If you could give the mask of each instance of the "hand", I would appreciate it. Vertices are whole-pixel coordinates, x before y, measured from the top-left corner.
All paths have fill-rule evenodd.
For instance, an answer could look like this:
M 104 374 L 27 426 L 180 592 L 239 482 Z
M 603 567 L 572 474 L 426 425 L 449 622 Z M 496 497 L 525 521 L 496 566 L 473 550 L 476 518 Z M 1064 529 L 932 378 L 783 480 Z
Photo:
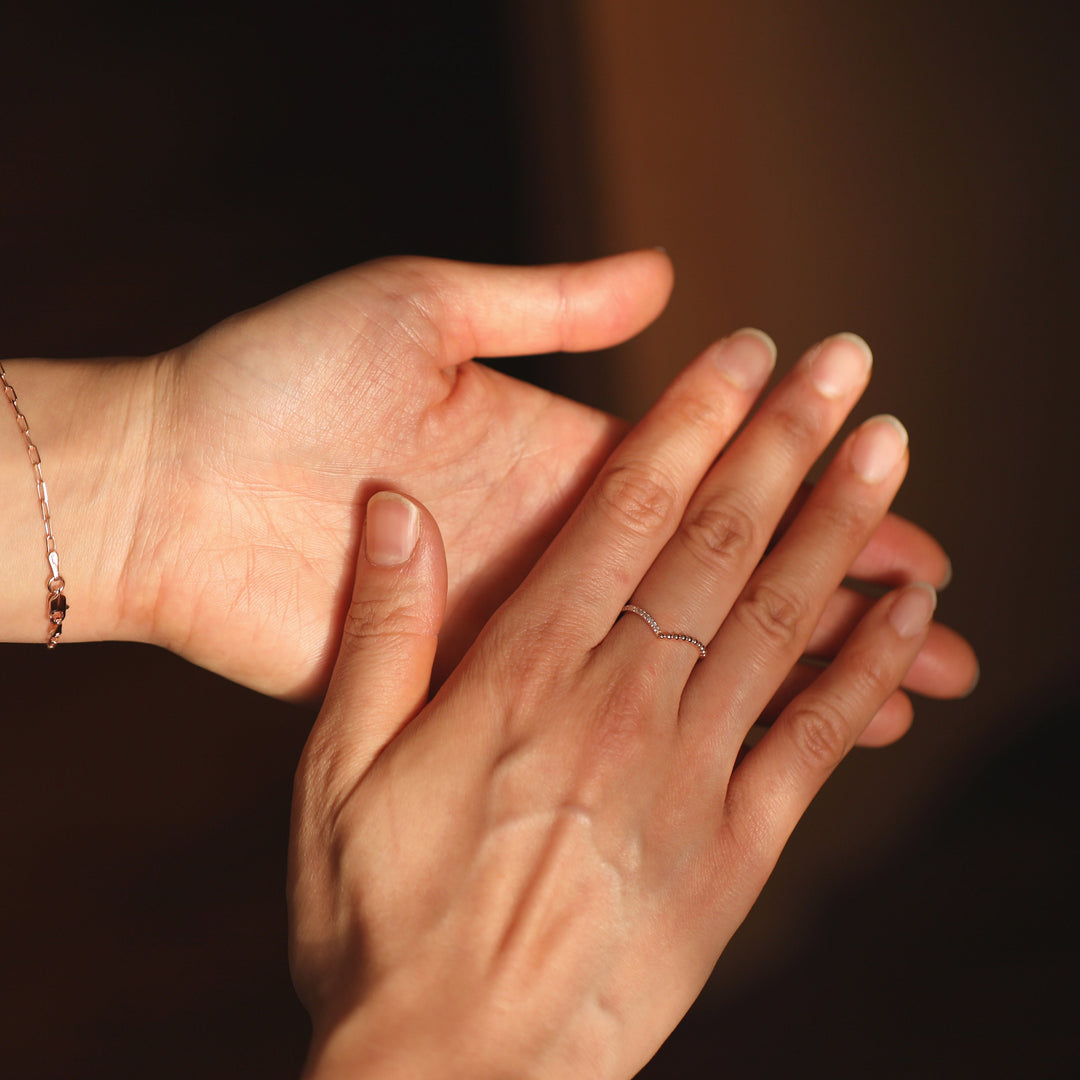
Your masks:
M 64 626 L 64 642 L 110 637 L 158 643 L 243 684 L 277 696 L 312 699 L 325 691 L 350 590 L 365 500 L 380 486 L 409 491 L 437 515 L 446 542 L 449 592 L 436 673 L 439 682 L 549 542 L 625 430 L 616 419 L 472 363 L 473 356 L 610 346 L 654 319 L 671 289 L 671 264 L 657 252 L 640 252 L 575 266 L 505 269 L 420 259 L 383 260 L 334 275 L 223 323 L 184 347 L 140 362 L 17 364 L 11 370 L 42 450 L 73 613 Z M 24 615 L 5 636 L 43 641 L 40 520 L 24 448 L 13 423 L 6 429 L 12 447 L 0 457 L 23 513 L 0 523 L 0 541 L 12 557 L 0 570 L 9 609 Z M 939 545 L 915 526 L 890 516 L 852 567 L 853 576 L 892 585 L 915 580 L 943 583 L 949 563 Z M 936 626 L 906 685 L 916 691 L 946 697 L 964 692 L 976 673 L 971 649 L 953 632 Z M 815 655 L 830 657 L 861 611 L 858 595 L 841 589 L 809 647 Z M 899 694 L 865 735 L 868 742 L 887 742 L 904 733 L 911 707 Z
M 799 817 L 831 771 L 894 692 L 927 638 L 935 597 L 930 586 L 904 586 L 873 606 L 837 649 L 833 662 L 791 700 L 752 750 L 743 751 L 745 734 L 779 693 L 848 570 L 878 526 L 907 468 L 906 434 L 891 418 L 869 420 L 852 435 L 771 552 L 765 549 L 806 471 L 828 443 L 867 382 L 870 356 L 857 340 L 839 336 L 807 354 L 717 461 L 768 375 L 772 357 L 760 336 L 743 332 L 710 349 L 685 371 L 610 459 L 567 525 L 430 703 L 425 704 L 447 584 L 440 537 L 430 513 L 396 494 L 372 498 L 340 653 L 327 697 L 298 768 L 290 864 L 291 952 L 295 983 L 315 1022 L 308 1076 L 630 1077 L 652 1055 L 698 993 L 719 954 L 753 903 Z M 706 659 L 690 641 L 663 641 L 635 614 L 618 615 L 628 598 L 669 628 L 707 643 Z
M 345 271 L 226 321 L 183 348 L 159 358 L 166 440 L 157 456 L 162 468 L 147 487 L 160 537 L 152 549 L 159 582 L 153 593 L 154 640 L 247 685 L 281 697 L 315 697 L 324 691 L 332 668 L 356 559 L 362 509 L 370 493 L 386 485 L 413 491 L 439 514 L 449 563 L 449 594 L 441 663 L 449 670 L 490 614 L 515 586 L 566 517 L 618 439 L 623 426 L 613 418 L 473 363 L 472 358 L 608 347 L 638 332 L 662 310 L 671 287 L 670 263 L 657 252 L 644 252 L 580 265 L 522 269 L 466 265 L 427 259 L 388 259 Z
M 161 360 L 160 382 L 167 386 L 168 443 L 158 454 L 166 469 L 147 488 L 156 504 L 142 516 L 161 525 L 152 556 L 161 582 L 154 595 L 153 639 L 236 680 L 277 696 L 310 697 L 323 693 L 333 663 L 359 541 L 359 509 L 379 486 L 409 491 L 437 516 L 447 550 L 449 591 L 436 680 L 452 668 L 488 617 L 517 584 L 561 525 L 625 429 L 616 419 L 474 364 L 473 357 L 601 348 L 623 340 L 652 321 L 665 303 L 671 286 L 670 263 L 657 252 L 642 252 L 575 266 L 516 269 L 413 259 L 387 260 L 346 271 L 232 319 Z M 873 580 L 942 580 L 948 567 L 943 551 L 921 531 L 893 518 L 854 570 Z M 961 692 L 971 681 L 970 649 L 947 631 L 938 632 L 911 689 L 947 695 Z M 903 732 L 906 713 L 902 706 L 880 723 L 885 741 Z M 848 624 L 856 600 L 847 593 L 830 613 L 829 625 Z M 827 650 L 836 633 L 813 643 Z

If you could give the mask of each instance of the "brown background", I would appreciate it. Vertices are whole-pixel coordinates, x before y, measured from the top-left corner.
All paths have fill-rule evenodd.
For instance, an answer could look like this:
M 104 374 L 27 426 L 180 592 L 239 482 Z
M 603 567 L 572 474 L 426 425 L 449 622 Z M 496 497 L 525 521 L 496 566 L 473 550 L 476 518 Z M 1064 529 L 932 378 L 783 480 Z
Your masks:
M 1080 1068 L 1071 977 L 1077 963 L 1075 766 L 1077 381 L 1073 356 L 1078 272 L 1075 17 L 1021 3 L 694 2 L 524 0 L 516 4 L 318 4 L 272 17 L 258 5 L 186 5 L 177 15 L 121 4 L 3 7 L 0 139 L 2 355 L 138 354 L 179 342 L 224 315 L 352 261 L 401 250 L 503 261 L 580 257 L 643 244 L 668 247 L 679 279 L 670 310 L 635 343 L 600 361 L 555 358 L 506 366 L 633 418 L 691 353 L 733 326 L 758 323 L 776 336 L 785 364 L 826 331 L 855 328 L 875 346 L 876 379 L 856 418 L 895 411 L 911 430 L 913 468 L 898 506 L 944 540 L 957 568 L 941 613 L 975 640 L 983 662 L 983 685 L 962 705 L 919 704 L 916 730 L 895 750 L 855 755 L 816 804 L 697 1007 L 646 1072 L 651 1077 L 735 1071 L 739 1076 L 1066 1076 Z M 0 1072 L 21 1077 L 295 1076 L 307 1032 L 285 972 L 282 882 L 289 782 L 311 714 L 254 696 L 149 648 L 107 645 L 72 648 L 3 647 L 3 888 L 0 892 Z

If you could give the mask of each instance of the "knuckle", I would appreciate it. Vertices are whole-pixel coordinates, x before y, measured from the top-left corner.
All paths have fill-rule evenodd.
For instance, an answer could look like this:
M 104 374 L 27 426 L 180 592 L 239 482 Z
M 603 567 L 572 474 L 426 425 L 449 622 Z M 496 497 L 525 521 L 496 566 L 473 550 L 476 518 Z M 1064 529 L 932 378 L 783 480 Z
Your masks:
M 707 566 L 723 571 L 737 568 L 754 548 L 757 533 L 752 516 L 729 502 L 713 502 L 694 513 L 684 523 L 680 535 L 686 548 Z
M 741 623 L 772 646 L 784 650 L 801 646 L 806 634 L 809 612 L 807 601 L 788 586 L 781 587 L 773 583 L 762 582 L 750 586 L 735 608 L 735 613 Z
M 431 636 L 434 631 L 429 615 L 417 606 L 409 604 L 389 604 L 377 598 L 354 597 L 349 604 L 343 626 L 343 642 L 356 646 L 376 640 L 381 641 L 412 639 Z
M 378 319 L 369 320 L 369 331 L 375 335 L 382 334 L 394 340 L 413 345 L 432 355 L 441 347 L 444 324 L 451 322 L 434 261 L 415 257 L 392 256 L 367 264 L 378 298 L 380 311 Z
M 865 648 L 858 651 L 852 658 L 853 677 L 857 680 L 859 686 L 868 696 L 878 700 L 883 700 L 896 689 L 900 681 L 900 676 L 895 669 L 895 662 L 889 654 L 879 648 Z
M 733 806 L 730 795 L 718 833 L 717 870 L 718 876 L 727 877 L 732 866 L 738 867 L 743 877 L 758 879 L 763 887 L 776 858 L 775 845 L 762 815 L 749 807 Z
M 865 505 L 850 501 L 831 499 L 821 503 L 813 512 L 830 535 L 847 539 L 859 539 L 867 530 L 867 524 L 870 511 Z
M 661 676 L 657 667 L 647 662 L 632 671 L 622 673 L 617 683 L 609 688 L 603 699 L 604 703 L 590 726 L 587 742 L 592 763 L 590 771 L 603 775 L 624 776 L 626 765 L 637 758 L 649 743 L 652 726 L 650 720 L 656 713 Z
M 847 721 L 841 708 L 821 697 L 793 708 L 790 720 L 793 741 L 802 761 L 813 770 L 829 772 L 844 758 L 855 743 L 851 724 Z
M 394 255 L 382 257 L 364 264 L 364 268 L 372 277 L 381 291 L 386 295 L 404 297 L 419 295 L 435 297 L 438 286 L 438 260 L 423 257 Z
M 611 467 L 600 479 L 597 490 L 597 502 L 601 510 L 620 531 L 626 530 L 640 536 L 648 535 L 668 525 L 674 513 L 675 501 L 671 482 L 652 465 L 641 463 L 625 463 Z
M 616 684 L 611 688 L 606 697 L 605 715 L 619 719 L 631 717 L 635 725 L 652 710 L 656 702 L 660 675 L 656 665 L 649 662 L 642 662 L 629 671 L 622 671 Z
M 789 405 L 782 405 L 777 407 L 772 417 L 772 422 L 779 434 L 787 444 L 801 449 L 816 440 L 819 425 L 817 417 L 812 410 L 805 408 L 794 408 Z
M 721 399 L 704 396 L 699 392 L 684 392 L 664 403 L 672 415 L 672 421 L 682 429 L 689 429 L 706 432 L 714 432 L 723 426 L 728 415 L 728 411 Z

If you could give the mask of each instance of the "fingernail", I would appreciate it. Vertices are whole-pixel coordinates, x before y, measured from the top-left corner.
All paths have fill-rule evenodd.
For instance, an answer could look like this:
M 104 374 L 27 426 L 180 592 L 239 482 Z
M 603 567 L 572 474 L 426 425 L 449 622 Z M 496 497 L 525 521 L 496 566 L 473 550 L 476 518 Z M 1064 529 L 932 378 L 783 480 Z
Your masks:
M 872 353 L 866 342 L 860 336 L 850 333 L 842 333 L 833 336 L 823 343 L 809 358 L 810 379 L 822 395 L 829 398 L 840 398 L 861 387 L 867 380 L 872 364 Z
M 365 540 L 367 559 L 371 564 L 379 566 L 395 566 L 406 562 L 414 551 L 419 535 L 419 511 L 415 504 L 402 496 L 392 492 L 379 492 L 372 496 L 366 505 Z
M 981 669 L 977 665 L 976 673 L 972 682 L 960 697 L 963 698 L 967 698 L 974 692 L 980 683 L 981 675 Z
M 953 565 L 951 560 L 946 556 L 946 569 L 941 582 L 937 587 L 939 592 L 944 589 L 953 581 Z
M 906 587 L 897 597 L 888 611 L 888 619 L 901 638 L 913 638 L 924 631 L 932 619 L 937 604 L 937 593 L 931 585 L 920 583 Z
M 716 364 L 724 378 L 738 389 L 743 391 L 756 390 L 765 384 L 773 371 L 777 356 L 777 348 L 770 336 L 758 329 L 744 328 L 731 335 L 718 345 L 715 356 Z
M 886 415 L 873 418 L 865 422 L 855 434 L 850 451 L 850 462 L 853 469 L 867 483 L 878 483 L 887 477 L 901 460 L 908 445 L 908 432 L 896 417 Z

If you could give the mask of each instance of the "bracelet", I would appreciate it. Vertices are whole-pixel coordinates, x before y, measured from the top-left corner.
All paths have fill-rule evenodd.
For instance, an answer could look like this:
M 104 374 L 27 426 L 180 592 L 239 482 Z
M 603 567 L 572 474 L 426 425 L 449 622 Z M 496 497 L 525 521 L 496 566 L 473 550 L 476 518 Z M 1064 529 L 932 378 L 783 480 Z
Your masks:
M 65 582 L 59 571 L 59 558 L 52 533 L 51 518 L 46 485 L 42 474 L 40 454 L 30 435 L 28 423 L 19 406 L 15 391 L 9 382 L 2 362 L 0 362 L 0 383 L 3 387 L 4 394 L 14 410 L 16 421 L 26 441 L 28 453 L 35 477 L 38 498 L 42 515 L 46 541 L 46 552 L 50 573 L 46 586 L 48 594 L 47 615 L 50 626 L 46 642 L 47 648 L 54 649 L 62 630 L 62 624 L 68 608 L 67 600 L 64 594 Z

